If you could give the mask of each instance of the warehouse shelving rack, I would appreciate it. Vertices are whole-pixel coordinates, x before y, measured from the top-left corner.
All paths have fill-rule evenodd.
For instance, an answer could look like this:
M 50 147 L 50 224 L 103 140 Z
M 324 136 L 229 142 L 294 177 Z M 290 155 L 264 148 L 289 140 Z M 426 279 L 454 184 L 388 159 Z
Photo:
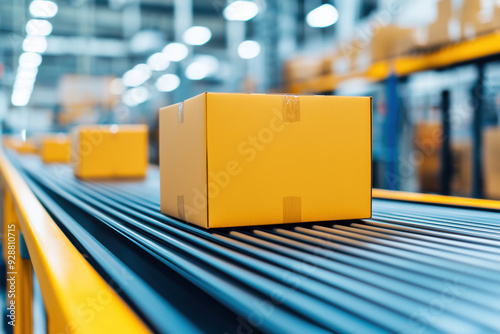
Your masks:
M 333 74 L 328 74 L 289 84 L 290 93 L 299 94 L 333 92 L 339 84 L 347 80 L 357 78 L 363 78 L 373 82 L 385 82 L 387 90 L 388 117 L 387 138 L 387 143 L 389 158 L 388 172 L 392 175 L 397 175 L 395 163 L 397 156 L 397 125 L 399 121 L 397 86 L 402 80 L 412 74 L 428 70 L 444 70 L 473 63 L 477 68 L 478 78 L 471 91 L 471 99 L 477 103 L 474 111 L 472 128 L 473 132 L 472 167 L 472 196 L 476 198 L 483 198 L 483 183 L 481 156 L 482 148 L 482 136 L 484 105 L 482 97 L 484 93 L 484 68 L 486 63 L 500 59 L 500 32 L 496 31 L 473 39 L 460 42 L 427 52 L 411 55 L 405 55 L 386 60 L 378 61 L 374 63 L 365 71 L 338 76 Z M 442 157 L 441 189 L 443 195 L 449 195 L 450 183 L 450 174 L 446 169 L 449 164 L 450 145 L 449 126 L 449 92 L 443 90 L 442 95 L 443 130 Z M 397 182 L 387 184 L 389 189 L 398 190 Z

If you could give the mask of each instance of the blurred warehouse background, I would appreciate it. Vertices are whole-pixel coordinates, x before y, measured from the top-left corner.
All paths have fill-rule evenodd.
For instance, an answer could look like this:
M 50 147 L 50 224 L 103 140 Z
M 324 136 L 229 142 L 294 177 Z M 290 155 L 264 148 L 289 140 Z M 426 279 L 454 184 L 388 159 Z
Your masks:
M 76 124 L 141 123 L 149 125 L 151 138 L 150 156 L 153 163 L 158 160 L 158 109 L 206 91 L 307 94 L 373 95 L 373 186 L 381 188 L 447 194 L 472 197 L 500 199 L 500 15 L 500 2 L 492 0 L 353 0 L 349 1 L 303 0 L 250 0 L 0 0 L 0 117 L 3 133 L 17 136 L 22 140 L 44 133 L 66 131 Z

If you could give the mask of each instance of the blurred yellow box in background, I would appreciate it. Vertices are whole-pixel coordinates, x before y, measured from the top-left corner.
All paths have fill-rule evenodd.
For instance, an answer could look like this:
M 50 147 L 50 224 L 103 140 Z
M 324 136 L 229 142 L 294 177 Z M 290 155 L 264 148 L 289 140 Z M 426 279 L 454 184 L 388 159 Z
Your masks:
M 23 140 L 20 138 L 15 138 L 8 136 L 3 136 L 2 143 L 4 147 L 12 149 L 16 151 L 17 153 L 22 154 L 37 154 L 38 152 L 38 147 L 36 143 L 33 139 L 29 139 Z
M 146 175 L 148 163 L 148 130 L 146 125 L 116 125 L 104 126 L 100 125 L 96 126 L 87 125 L 74 128 L 72 136 L 72 160 L 75 175 L 80 178 L 140 178 Z
M 500 127 L 492 127 L 484 129 L 483 138 L 484 143 L 483 150 L 484 163 L 483 167 L 484 179 L 484 194 L 486 198 L 500 200 Z
M 206 93 L 160 110 L 160 158 L 161 212 L 206 228 L 354 219 L 371 217 L 371 139 L 372 101 L 370 97 L 308 96 Z
M 417 175 L 420 192 L 440 192 L 440 182 L 439 178 L 441 166 L 442 125 L 438 122 L 430 121 L 425 121 L 415 124 L 414 141 L 414 147 L 416 152 L 418 152 L 419 160 L 416 166 L 417 168 Z
M 459 196 L 470 197 L 472 189 L 472 143 L 469 141 L 458 141 L 451 143 L 452 157 L 452 162 L 453 170 L 451 183 L 452 195 Z
M 41 158 L 44 163 L 66 163 L 70 162 L 71 156 L 71 145 L 69 137 L 66 135 L 61 134 L 57 135 L 53 135 L 45 136 L 41 139 L 41 143 L 40 152 Z

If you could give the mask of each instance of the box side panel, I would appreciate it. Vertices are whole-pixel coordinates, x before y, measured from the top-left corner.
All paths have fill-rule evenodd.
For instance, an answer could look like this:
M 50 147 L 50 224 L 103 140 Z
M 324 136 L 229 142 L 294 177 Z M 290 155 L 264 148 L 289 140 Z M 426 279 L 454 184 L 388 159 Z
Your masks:
M 98 127 L 99 128 L 89 129 L 82 128 L 79 135 L 78 152 L 77 151 L 79 163 L 78 176 L 86 178 L 91 178 L 108 177 L 114 175 L 114 161 L 115 159 L 113 146 L 111 144 L 113 140 L 112 135 L 109 131 L 105 131 L 104 128 Z
M 306 175 L 301 181 L 301 185 L 303 200 L 303 221 L 314 221 L 338 219 L 348 219 L 367 218 L 371 216 L 371 170 L 372 166 L 371 97 L 354 97 L 305 96 L 300 99 L 304 113 L 302 129 L 305 144 L 302 148 L 301 155 L 308 164 Z
M 373 184 L 373 97 L 369 97 L 370 110 L 369 114 L 370 118 L 370 125 L 369 123 L 370 131 L 370 167 L 369 165 L 370 173 L 370 182 L 369 180 L 370 188 L 370 203 L 369 214 L 366 218 L 372 218 L 373 198 L 373 194 L 372 190 Z
M 275 95 L 221 94 L 209 94 L 207 98 L 207 132 L 209 211 L 210 227 L 272 224 L 288 222 L 334 220 L 364 218 L 371 216 L 371 114 L 370 98 L 358 98 L 323 96 L 302 96 L 298 98 Z
M 160 144 L 159 148 L 160 154 L 161 212 L 200 226 L 207 227 L 206 167 L 205 120 L 205 93 L 185 101 L 179 112 L 180 104 L 167 107 L 160 110 Z
M 148 133 L 147 126 L 144 125 L 134 128 L 119 130 L 111 137 L 112 144 L 115 149 L 113 152 L 114 158 L 114 163 L 115 175 L 119 177 L 142 177 L 146 174 L 148 163 Z
M 70 143 L 68 139 L 63 140 L 56 138 L 47 138 L 42 140 L 41 147 L 40 152 L 41 150 L 41 155 L 42 159 L 45 163 L 58 162 L 69 162 L 70 158 L 71 147 Z

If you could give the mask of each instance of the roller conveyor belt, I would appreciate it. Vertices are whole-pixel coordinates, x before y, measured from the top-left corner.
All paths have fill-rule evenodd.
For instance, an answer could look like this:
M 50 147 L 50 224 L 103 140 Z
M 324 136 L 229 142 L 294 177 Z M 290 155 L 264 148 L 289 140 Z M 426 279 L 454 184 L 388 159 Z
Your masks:
M 373 218 L 365 220 L 207 230 L 183 223 L 161 214 L 159 208 L 159 175 L 157 169 L 151 167 L 146 180 L 121 182 L 83 182 L 74 178 L 70 166 L 44 166 L 36 157 L 11 155 L 10 158 L 40 201 L 63 231 L 94 267 L 127 302 L 154 332 L 256 333 L 261 332 L 291 333 L 326 332 L 370 333 L 394 332 L 411 333 L 500 333 L 500 221 L 498 212 L 475 209 L 377 199 L 373 199 Z

